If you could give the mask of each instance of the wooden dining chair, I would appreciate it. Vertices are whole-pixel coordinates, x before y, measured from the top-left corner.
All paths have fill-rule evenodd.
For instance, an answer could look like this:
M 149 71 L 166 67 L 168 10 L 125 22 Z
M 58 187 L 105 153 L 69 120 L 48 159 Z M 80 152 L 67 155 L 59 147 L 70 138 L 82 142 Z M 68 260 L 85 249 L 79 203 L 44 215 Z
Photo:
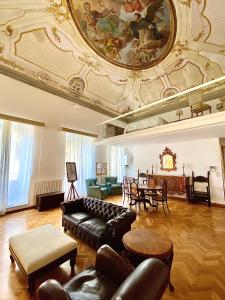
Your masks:
M 164 211 L 165 216 L 166 215 L 165 206 L 166 205 L 168 211 L 170 214 L 169 205 L 168 207 L 167 186 L 167 180 L 164 179 L 162 183 L 162 188 L 161 192 L 159 192 L 156 194 L 152 196 L 152 202 L 157 205 L 157 209 L 160 206 L 162 206 Z
M 140 192 L 138 188 L 138 184 L 134 181 L 135 182 L 131 182 L 130 184 L 131 200 L 130 205 L 134 205 L 143 203 L 145 209 L 146 209 L 146 205 L 145 196 Z
M 148 204 L 149 202 L 150 207 L 152 207 L 154 212 L 155 207 L 156 209 L 157 207 L 157 203 L 154 203 L 153 198 L 153 196 L 156 196 L 157 192 L 156 190 L 152 189 L 153 190 L 148 189 L 144 191 L 145 196 L 145 200 Z M 155 178 L 151 175 L 149 175 L 147 183 L 148 186 L 152 186 L 152 187 L 156 186 Z
M 206 177 L 199 175 L 201 176 L 194 176 L 194 172 L 192 170 L 192 182 L 190 190 L 191 192 L 190 194 L 191 202 L 195 203 L 198 202 L 204 202 L 208 203 L 209 208 L 211 205 L 210 186 L 210 172 L 208 171 Z
M 130 204 L 131 200 L 131 194 L 130 187 L 130 183 L 135 181 L 135 178 L 133 177 L 124 176 L 123 179 L 122 187 L 123 195 L 123 206 L 127 197 L 127 199 L 129 204 Z

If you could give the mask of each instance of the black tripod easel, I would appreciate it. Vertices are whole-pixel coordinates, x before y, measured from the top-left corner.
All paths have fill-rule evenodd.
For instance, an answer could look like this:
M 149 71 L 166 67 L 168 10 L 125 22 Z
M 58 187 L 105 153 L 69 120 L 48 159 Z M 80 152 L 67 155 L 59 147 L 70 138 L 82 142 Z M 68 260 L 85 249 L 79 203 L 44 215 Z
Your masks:
M 79 199 L 79 196 L 76 189 L 74 185 L 74 181 L 71 181 L 71 185 L 68 193 L 67 200 L 67 201 L 76 200 L 74 199 Z

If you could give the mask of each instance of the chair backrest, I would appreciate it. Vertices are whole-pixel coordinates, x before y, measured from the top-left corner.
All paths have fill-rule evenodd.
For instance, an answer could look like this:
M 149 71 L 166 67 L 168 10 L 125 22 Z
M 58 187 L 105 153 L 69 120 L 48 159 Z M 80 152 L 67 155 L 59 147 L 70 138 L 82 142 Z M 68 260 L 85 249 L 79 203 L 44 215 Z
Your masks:
M 156 178 L 154 176 L 150 175 L 149 174 L 148 181 L 148 185 L 151 186 L 155 186 L 156 184 Z
M 116 176 L 106 176 L 105 179 L 105 183 L 107 183 L 116 184 L 117 182 L 118 177 Z
M 167 186 L 167 180 L 165 179 L 163 179 L 162 186 L 162 200 L 167 200 L 167 195 L 168 191 Z
M 122 187 L 123 187 L 123 191 L 128 192 L 130 192 L 130 183 L 135 182 L 135 178 L 133 177 L 124 176 L 123 178 L 123 182 Z
M 201 176 L 203 175 L 195 176 L 194 177 L 194 173 L 192 170 L 192 184 L 194 191 L 196 187 L 200 190 L 203 190 L 203 188 L 208 190 L 210 187 L 210 181 L 209 176 L 210 178 L 210 174 L 209 170 L 207 173 L 207 177 Z M 197 183 L 197 186 L 194 184 Z
M 139 183 L 141 178 L 144 184 L 145 181 L 147 183 L 148 178 L 149 174 L 148 175 L 148 170 L 147 168 L 146 172 L 140 172 L 138 168 L 138 181 Z
M 89 178 L 85 180 L 86 185 L 87 189 L 89 186 L 96 186 L 97 184 L 97 178 Z
M 124 176 L 123 179 L 122 187 L 124 191 L 128 191 L 129 189 L 129 184 L 128 177 L 126 176 Z
M 138 190 L 138 186 L 136 182 L 134 181 L 130 183 L 130 191 L 132 195 L 137 197 L 139 194 Z

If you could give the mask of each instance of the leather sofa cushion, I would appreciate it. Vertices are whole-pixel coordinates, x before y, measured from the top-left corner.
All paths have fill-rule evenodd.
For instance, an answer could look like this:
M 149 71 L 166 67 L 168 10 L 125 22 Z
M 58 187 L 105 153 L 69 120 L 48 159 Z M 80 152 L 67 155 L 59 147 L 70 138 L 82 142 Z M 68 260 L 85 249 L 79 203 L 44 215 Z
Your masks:
M 96 236 L 99 240 L 103 240 L 104 239 L 104 235 L 106 231 L 106 222 L 103 220 L 99 218 L 93 218 L 88 220 L 84 222 L 82 222 L 79 226 L 80 229 L 81 227 L 83 231 L 91 234 L 92 235 Z
M 78 212 L 70 214 L 69 217 L 76 225 L 80 224 L 82 222 L 86 222 L 84 221 L 91 219 L 92 217 L 89 213 L 85 212 L 84 212 L 80 211 L 82 212 Z
M 69 295 L 72 300 L 100 300 L 104 299 L 107 300 L 111 299 L 111 296 L 116 292 L 117 286 L 112 282 L 100 273 L 101 272 L 96 271 L 94 267 L 88 267 L 88 268 L 68 282 L 64 287 L 67 291 Z

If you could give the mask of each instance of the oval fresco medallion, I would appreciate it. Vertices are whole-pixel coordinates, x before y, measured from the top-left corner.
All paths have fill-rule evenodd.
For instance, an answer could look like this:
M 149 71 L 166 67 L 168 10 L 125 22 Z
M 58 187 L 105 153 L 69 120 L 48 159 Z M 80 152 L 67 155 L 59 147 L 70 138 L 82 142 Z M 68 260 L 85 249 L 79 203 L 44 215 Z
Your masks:
M 105 59 L 118 66 L 129 69 L 145 69 L 157 64 L 165 58 L 170 51 L 174 42 L 176 31 L 176 18 L 174 6 L 171 0 L 90 0 L 86 1 L 80 0 L 67 0 L 70 11 L 74 21 L 80 33 L 84 39 L 96 53 Z

